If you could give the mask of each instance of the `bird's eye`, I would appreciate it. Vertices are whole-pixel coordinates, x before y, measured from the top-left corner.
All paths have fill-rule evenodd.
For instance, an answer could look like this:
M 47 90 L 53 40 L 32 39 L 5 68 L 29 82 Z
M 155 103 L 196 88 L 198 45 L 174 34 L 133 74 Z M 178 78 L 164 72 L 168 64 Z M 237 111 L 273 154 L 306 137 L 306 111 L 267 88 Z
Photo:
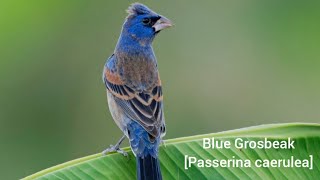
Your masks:
M 143 24 L 147 25 L 151 23 L 151 19 L 149 18 L 145 18 L 142 20 Z

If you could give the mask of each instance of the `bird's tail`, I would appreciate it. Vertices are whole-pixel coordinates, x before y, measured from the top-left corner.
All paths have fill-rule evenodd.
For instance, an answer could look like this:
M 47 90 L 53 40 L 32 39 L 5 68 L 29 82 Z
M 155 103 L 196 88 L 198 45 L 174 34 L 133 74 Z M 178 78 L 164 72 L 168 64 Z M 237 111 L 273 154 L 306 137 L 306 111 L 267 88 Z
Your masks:
M 138 157 L 137 155 L 137 176 L 138 180 L 162 180 L 162 177 L 160 169 L 160 164 L 158 158 L 154 158 L 149 153 L 148 155 L 143 157 Z

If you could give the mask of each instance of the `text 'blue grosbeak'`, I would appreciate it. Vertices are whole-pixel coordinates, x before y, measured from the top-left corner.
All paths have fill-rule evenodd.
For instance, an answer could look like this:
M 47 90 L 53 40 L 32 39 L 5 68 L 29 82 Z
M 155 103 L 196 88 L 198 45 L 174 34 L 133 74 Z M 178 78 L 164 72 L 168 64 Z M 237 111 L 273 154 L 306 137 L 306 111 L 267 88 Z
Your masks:
M 152 48 L 152 41 L 159 32 L 164 29 L 172 26 L 171 21 L 164 17 L 154 12 L 144 5 L 137 3 L 133 3 L 127 11 L 129 14 L 124 22 L 120 36 L 113 55 L 107 61 L 104 68 L 103 79 L 107 89 L 108 104 L 113 118 L 119 128 L 123 131 L 124 135 L 115 146 L 112 146 L 103 152 L 105 154 L 112 151 L 116 151 L 126 155 L 126 153 L 118 147 L 126 136 L 129 139 L 131 148 L 137 160 L 137 178 L 150 180 L 155 179 L 162 179 L 158 157 L 158 148 L 162 138 L 165 134 L 165 123 L 163 109 L 163 99 L 161 82 L 157 66 L 157 61 Z

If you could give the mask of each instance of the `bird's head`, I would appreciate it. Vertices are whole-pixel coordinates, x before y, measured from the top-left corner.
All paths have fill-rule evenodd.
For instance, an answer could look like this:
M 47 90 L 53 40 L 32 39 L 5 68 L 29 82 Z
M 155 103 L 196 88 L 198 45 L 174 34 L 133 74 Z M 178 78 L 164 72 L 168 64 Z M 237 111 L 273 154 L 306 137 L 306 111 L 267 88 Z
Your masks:
M 123 33 L 125 33 L 130 36 L 141 44 L 152 43 L 152 41 L 157 34 L 162 30 L 167 28 L 173 26 L 172 22 L 170 20 L 163 16 L 156 13 L 143 4 L 138 3 L 134 3 L 129 7 L 127 11 L 129 15 L 127 17 L 125 22 L 123 26 Z

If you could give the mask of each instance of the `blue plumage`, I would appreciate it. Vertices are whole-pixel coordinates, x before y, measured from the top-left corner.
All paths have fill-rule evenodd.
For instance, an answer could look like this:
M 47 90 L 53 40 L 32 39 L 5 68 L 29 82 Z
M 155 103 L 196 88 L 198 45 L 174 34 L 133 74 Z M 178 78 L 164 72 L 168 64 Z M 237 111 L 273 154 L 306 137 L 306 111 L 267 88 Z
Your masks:
M 151 180 L 162 179 L 158 157 L 158 150 L 161 139 L 165 134 L 165 122 L 163 110 L 163 102 L 162 87 L 157 65 L 157 61 L 152 46 L 152 42 L 157 34 L 162 30 L 173 25 L 167 18 L 154 12 L 144 5 L 136 3 L 129 7 L 127 11 L 129 14 L 124 23 L 122 29 L 118 42 L 113 55 L 108 60 L 104 68 L 103 79 L 107 89 L 108 103 L 111 114 L 118 127 L 123 131 L 124 135 L 116 145 L 105 150 L 104 153 L 115 151 L 122 153 L 126 156 L 126 152 L 122 151 L 119 146 L 125 137 L 129 138 L 130 145 L 133 152 L 137 158 L 137 178 Z
M 151 144 L 150 141 L 150 136 L 146 130 L 140 125 L 137 122 L 133 121 L 129 123 L 127 127 L 130 132 L 131 132 L 129 136 L 131 138 L 129 139 L 131 147 L 137 157 L 142 157 L 142 158 L 148 155 L 150 155 L 155 158 L 158 156 L 158 147 L 160 142 L 160 138 L 156 138 Z

